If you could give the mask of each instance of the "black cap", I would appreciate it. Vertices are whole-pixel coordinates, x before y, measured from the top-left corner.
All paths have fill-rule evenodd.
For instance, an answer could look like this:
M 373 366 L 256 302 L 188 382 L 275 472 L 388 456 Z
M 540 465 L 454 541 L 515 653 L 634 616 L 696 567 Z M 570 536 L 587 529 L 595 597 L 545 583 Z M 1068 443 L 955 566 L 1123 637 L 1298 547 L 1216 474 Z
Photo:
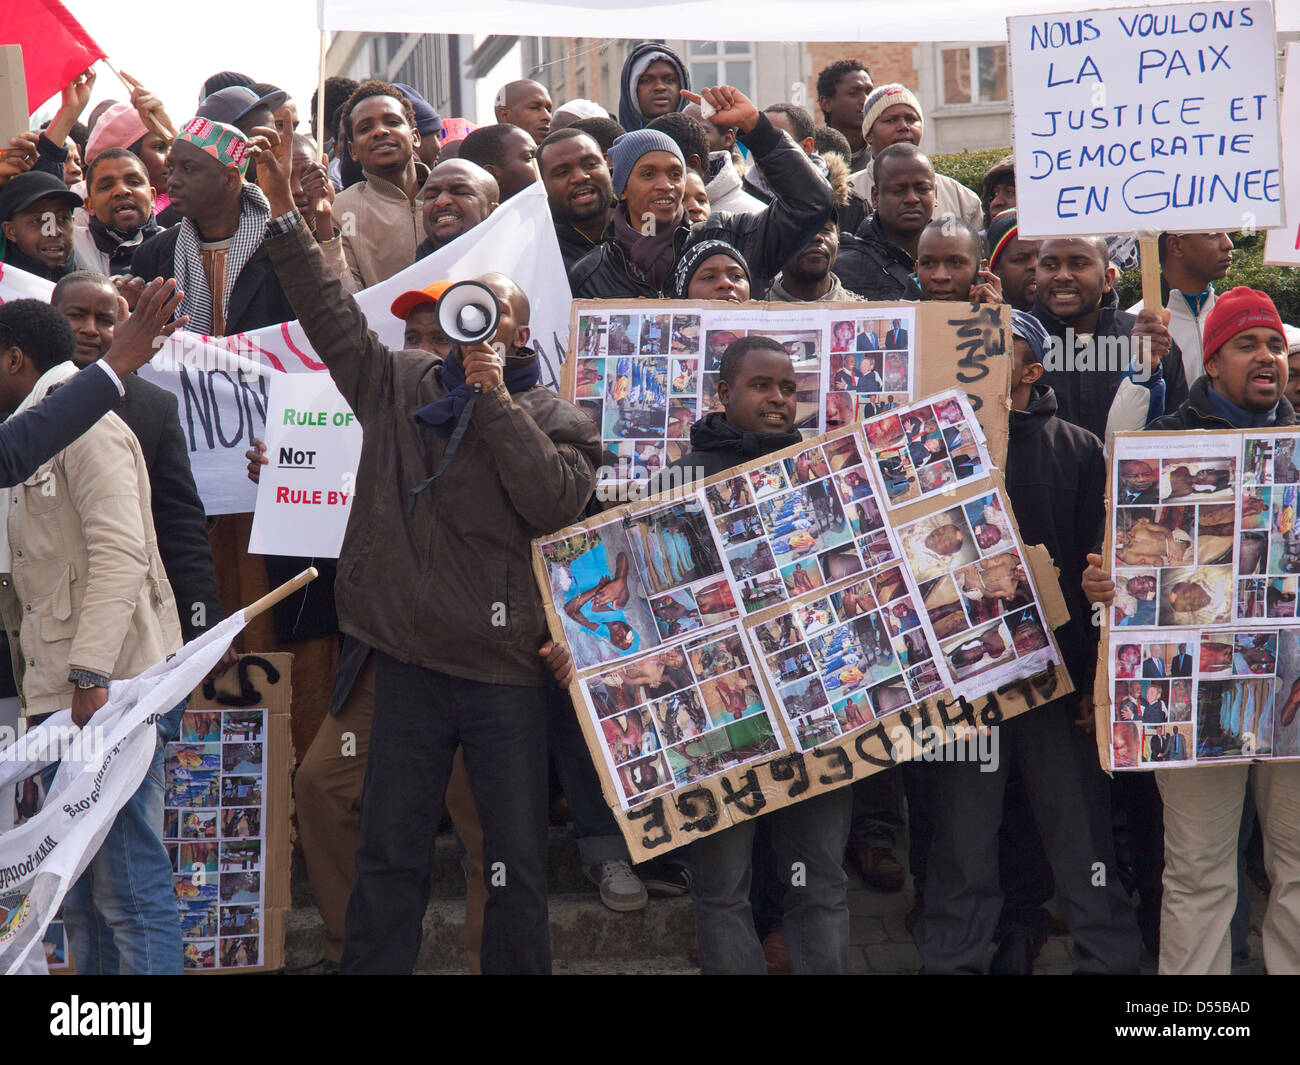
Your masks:
M 13 215 L 43 198 L 57 196 L 67 201 L 74 208 L 83 205 L 82 197 L 68 189 L 62 180 L 47 172 L 41 171 L 28 171 L 14 177 L 0 189 L 0 221 L 10 220 Z
M 273 112 L 281 107 L 289 96 L 284 90 L 277 90 L 261 97 L 250 88 L 243 86 L 231 86 L 212 93 L 204 99 L 195 116 L 230 125 L 235 125 L 254 108 L 260 105 L 266 106 Z

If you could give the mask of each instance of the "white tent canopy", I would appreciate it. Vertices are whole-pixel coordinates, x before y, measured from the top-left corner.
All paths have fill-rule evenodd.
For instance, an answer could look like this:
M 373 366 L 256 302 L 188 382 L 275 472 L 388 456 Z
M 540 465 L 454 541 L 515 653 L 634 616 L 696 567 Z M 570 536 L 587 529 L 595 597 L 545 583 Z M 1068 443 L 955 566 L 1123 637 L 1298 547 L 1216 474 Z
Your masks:
M 795 4 L 785 0 L 665 0 L 656 4 L 640 0 L 479 0 L 463 4 L 417 2 L 413 0 L 319 0 L 319 27 L 326 31 L 459 33 L 601 38 L 778 41 L 976 41 L 1005 39 L 1007 16 L 1139 6 L 1133 0 L 998 0 L 820 0 L 812 4 Z M 1277 31 L 1300 31 L 1300 0 L 1276 0 L 1275 11 Z M 1233 3 L 1197 4 L 1196 6 L 1231 8 Z

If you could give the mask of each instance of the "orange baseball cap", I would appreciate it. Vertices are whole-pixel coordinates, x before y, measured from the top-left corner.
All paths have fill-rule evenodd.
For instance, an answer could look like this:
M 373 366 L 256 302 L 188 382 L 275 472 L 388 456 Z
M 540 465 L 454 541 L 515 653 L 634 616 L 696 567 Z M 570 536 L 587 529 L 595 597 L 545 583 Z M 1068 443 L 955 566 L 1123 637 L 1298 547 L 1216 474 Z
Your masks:
M 413 290 L 402 293 L 394 301 L 391 306 L 391 313 L 397 318 L 404 321 L 416 307 L 426 303 L 431 303 L 435 304 L 445 291 L 451 286 L 452 282 L 445 280 L 433 282 L 421 290 Z

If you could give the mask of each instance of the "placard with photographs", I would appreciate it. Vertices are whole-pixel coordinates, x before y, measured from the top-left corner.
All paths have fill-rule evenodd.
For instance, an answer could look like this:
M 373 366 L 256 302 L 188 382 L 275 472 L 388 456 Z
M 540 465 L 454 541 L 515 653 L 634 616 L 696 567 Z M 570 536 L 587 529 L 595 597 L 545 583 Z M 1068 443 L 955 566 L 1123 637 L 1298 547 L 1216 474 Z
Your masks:
M 860 439 L 852 432 L 763 465 L 706 488 L 705 497 L 724 544 L 724 557 L 745 614 L 752 614 L 897 558 L 897 551 L 886 526 L 875 487 L 864 465 Z
M 908 403 L 916 392 L 914 350 L 916 332 L 915 309 L 909 305 L 884 309 L 874 307 L 855 315 L 843 309 L 834 314 L 830 322 L 829 354 L 822 367 L 822 392 L 825 397 L 824 428 L 829 430 L 886 412 Z
M 895 509 L 951 490 L 986 475 L 991 466 L 983 432 L 964 393 L 954 390 L 865 421 L 864 432 L 874 466 L 884 486 L 884 502 L 889 509 Z
M 1114 440 L 1110 548 L 1116 591 L 1106 643 L 1111 761 L 1116 770 L 1300 757 L 1300 657 L 1296 611 L 1300 542 L 1295 526 L 1300 485 L 1295 432 L 1239 431 L 1121 435 Z
M 588 675 L 580 681 L 586 700 L 596 713 L 605 761 L 619 787 L 621 804 L 625 810 L 659 793 L 672 790 L 781 751 L 785 744 L 766 706 L 749 650 L 738 625 L 733 624 L 659 648 L 655 653 L 619 662 L 615 667 Z
M 796 425 L 807 438 L 908 402 L 915 391 L 916 309 L 910 305 L 875 307 L 848 320 L 843 309 L 812 304 L 727 304 L 668 301 L 624 303 L 604 301 L 577 311 L 572 377 L 574 401 L 599 425 L 604 453 L 602 484 L 648 479 L 688 451 L 690 426 L 695 421 L 722 408 L 717 396 L 721 356 L 731 342 L 752 334 L 773 337 L 787 349 L 794 364 L 796 380 Z
M 1295 721 L 1300 704 L 1300 632 L 1294 629 L 1263 627 L 1251 629 L 1195 629 L 1113 633 L 1110 639 L 1112 759 L 1117 770 L 1297 757 L 1300 753 L 1300 724 Z
M 185 969 L 216 970 L 258 967 L 262 964 L 265 903 L 264 885 L 266 708 L 186 711 L 177 740 L 167 744 L 164 753 L 164 843 L 172 860 L 174 889 L 181 923 Z
M 900 563 L 892 564 L 815 599 L 801 601 L 793 610 L 746 624 L 752 643 L 761 654 L 764 668 L 789 730 L 800 749 L 807 751 L 882 719 L 943 690 L 946 685 Z
M 941 669 L 955 693 L 969 695 L 990 691 L 1017 678 L 1027 676 L 1058 660 L 1028 564 L 1013 532 L 1004 495 L 995 489 L 901 526 L 896 532 L 925 616 L 939 644 Z
M 1233 434 L 1150 434 L 1115 438 L 1111 562 L 1117 589 L 1111 619 L 1114 626 L 1187 628 L 1231 623 L 1234 619 L 1234 556 L 1240 530 L 1237 495 L 1241 440 Z M 1255 578 L 1244 584 L 1253 588 Z

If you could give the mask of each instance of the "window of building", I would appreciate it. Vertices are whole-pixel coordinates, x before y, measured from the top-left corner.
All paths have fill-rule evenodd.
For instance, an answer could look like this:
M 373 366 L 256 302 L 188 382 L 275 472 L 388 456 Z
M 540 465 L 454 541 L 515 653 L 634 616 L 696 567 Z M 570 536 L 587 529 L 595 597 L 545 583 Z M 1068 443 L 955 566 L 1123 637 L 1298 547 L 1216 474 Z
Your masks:
M 697 89 L 701 86 L 724 84 L 733 86 L 753 100 L 754 95 L 754 47 L 752 42 L 731 41 L 720 44 L 716 42 L 688 42 L 688 63 L 692 87 Z
M 1005 43 L 944 48 L 939 49 L 939 96 L 941 105 L 977 105 L 1007 102 L 1007 60 Z

